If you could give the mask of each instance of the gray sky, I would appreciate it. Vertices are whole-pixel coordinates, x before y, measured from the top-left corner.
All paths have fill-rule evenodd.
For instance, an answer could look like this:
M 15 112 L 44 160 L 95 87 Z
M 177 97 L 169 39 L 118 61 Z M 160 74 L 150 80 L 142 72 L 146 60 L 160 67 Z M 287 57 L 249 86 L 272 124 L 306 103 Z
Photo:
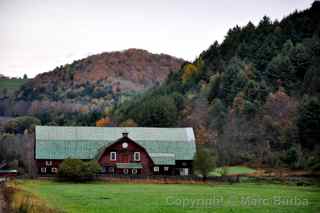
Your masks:
M 301 10 L 310 7 L 313 0 L 218 0 L 126 0 L 18 0 L 0 0 L 0 73 L 9 76 L 22 76 L 25 72 L 30 78 L 39 73 L 49 71 L 56 67 L 93 54 L 109 51 L 114 51 L 132 48 L 142 48 L 154 53 L 165 53 L 188 60 L 192 60 L 211 45 L 215 40 L 222 41 L 228 29 L 236 25 L 244 26 L 250 19 L 256 25 L 263 15 L 268 15 L 273 20 L 282 18 L 297 9 Z

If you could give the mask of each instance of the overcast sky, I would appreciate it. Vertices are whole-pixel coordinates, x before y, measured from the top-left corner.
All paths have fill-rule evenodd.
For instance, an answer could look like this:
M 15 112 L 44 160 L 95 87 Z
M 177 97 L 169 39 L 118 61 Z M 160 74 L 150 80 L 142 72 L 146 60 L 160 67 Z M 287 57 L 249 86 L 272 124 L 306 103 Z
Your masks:
M 314 0 L 203 0 L 113 0 L 0 0 L 0 73 L 9 76 L 22 76 L 25 72 L 30 78 L 39 73 L 49 71 L 56 67 L 90 55 L 107 51 L 114 51 L 132 48 L 142 48 L 154 53 L 164 53 L 188 60 L 192 60 L 211 45 L 215 40 L 222 41 L 228 29 L 236 25 L 244 26 L 250 20 L 256 25 L 264 15 L 270 16 L 272 20 L 281 18 L 297 9 L 301 10 L 310 7 Z

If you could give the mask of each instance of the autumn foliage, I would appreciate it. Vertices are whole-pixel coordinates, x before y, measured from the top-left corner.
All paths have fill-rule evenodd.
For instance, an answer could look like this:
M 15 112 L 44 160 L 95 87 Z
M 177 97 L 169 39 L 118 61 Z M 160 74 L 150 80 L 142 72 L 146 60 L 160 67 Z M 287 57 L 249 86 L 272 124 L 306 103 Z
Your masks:
M 182 82 L 185 83 L 195 75 L 198 71 L 197 67 L 195 65 L 191 64 L 187 64 L 187 66 L 186 64 L 183 70 L 182 78 Z
M 112 120 L 110 118 L 106 117 L 107 118 L 102 118 L 96 121 L 96 126 L 99 127 L 103 127 L 110 126 L 112 124 Z
M 292 121 L 292 117 L 294 116 L 297 111 L 297 103 L 293 98 L 288 96 L 282 88 L 279 89 L 279 90 L 274 93 L 270 94 L 265 103 L 263 111 L 264 113 L 264 117 L 269 117 L 273 122 L 277 122 L 280 127 L 285 128 L 289 127 Z

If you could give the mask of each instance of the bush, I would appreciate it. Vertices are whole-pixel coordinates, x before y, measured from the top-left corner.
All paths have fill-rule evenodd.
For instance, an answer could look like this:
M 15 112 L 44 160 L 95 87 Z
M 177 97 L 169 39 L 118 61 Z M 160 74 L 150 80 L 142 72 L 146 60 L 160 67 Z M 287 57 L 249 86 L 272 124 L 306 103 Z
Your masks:
M 93 160 L 91 161 L 85 162 L 79 159 L 72 159 L 68 158 L 63 161 L 60 166 L 59 169 L 58 175 L 61 179 L 71 181 L 79 181 L 90 180 L 94 179 L 95 175 L 101 171 L 101 167 L 100 166 L 97 162 Z
M 91 179 L 98 173 L 101 172 L 101 168 L 99 164 L 94 160 L 90 160 L 92 161 L 84 162 L 83 163 L 82 174 L 83 176 L 88 178 Z

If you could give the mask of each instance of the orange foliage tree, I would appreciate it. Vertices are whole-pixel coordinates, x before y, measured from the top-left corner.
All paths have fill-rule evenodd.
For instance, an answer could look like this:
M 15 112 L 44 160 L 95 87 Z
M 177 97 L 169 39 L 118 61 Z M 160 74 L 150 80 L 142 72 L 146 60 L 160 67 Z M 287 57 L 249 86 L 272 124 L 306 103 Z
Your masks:
M 110 126 L 112 124 L 112 120 L 110 118 L 106 117 L 107 118 L 102 118 L 96 121 L 96 126 L 99 127 L 103 127 Z
M 293 116 L 295 116 L 297 109 L 298 104 L 297 103 L 293 98 L 288 96 L 284 91 L 284 89 L 280 88 L 279 90 L 274 93 L 269 95 L 264 106 L 263 111 L 264 115 L 268 117 L 274 122 L 279 123 L 277 124 L 283 128 L 286 128 L 290 126 L 292 121 Z
M 181 79 L 182 77 L 182 82 L 184 83 L 188 82 L 189 78 L 190 79 L 198 73 L 198 71 L 197 66 L 196 66 L 193 64 L 189 64 L 185 65 L 183 69 L 183 73 Z

